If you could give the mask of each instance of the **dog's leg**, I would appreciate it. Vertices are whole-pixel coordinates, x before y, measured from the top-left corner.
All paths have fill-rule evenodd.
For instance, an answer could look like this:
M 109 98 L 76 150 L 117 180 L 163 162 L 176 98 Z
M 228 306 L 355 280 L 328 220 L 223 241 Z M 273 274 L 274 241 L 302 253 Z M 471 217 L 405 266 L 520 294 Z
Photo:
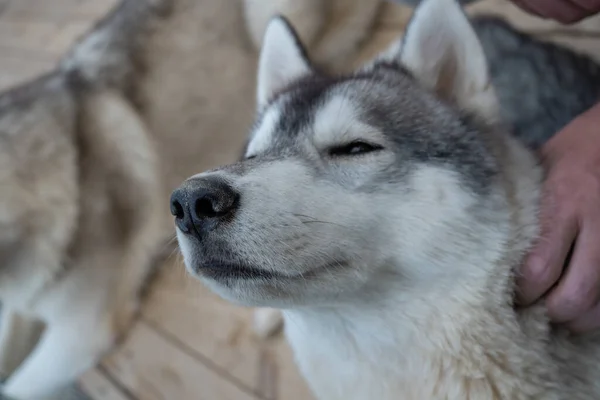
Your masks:
M 27 357 L 33 349 L 44 331 L 45 325 L 42 321 L 32 318 L 27 317 L 10 309 L 6 308 L 2 310 L 2 316 L 0 324 L 0 378 L 3 380 L 9 377 Z
M 30 355 L 12 375 L 3 387 L 2 394 L 16 400 L 31 400 L 44 399 L 52 396 L 76 380 L 78 376 L 97 363 L 103 354 L 110 349 L 113 342 L 113 335 L 110 328 L 110 324 L 107 320 L 101 325 L 90 320 L 67 319 L 64 324 L 49 325 L 37 346 Z

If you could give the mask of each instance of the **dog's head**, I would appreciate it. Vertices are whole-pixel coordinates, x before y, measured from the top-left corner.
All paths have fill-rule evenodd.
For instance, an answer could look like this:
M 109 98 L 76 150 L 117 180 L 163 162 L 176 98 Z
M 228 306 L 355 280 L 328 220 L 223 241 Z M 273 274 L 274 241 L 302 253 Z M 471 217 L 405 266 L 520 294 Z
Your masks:
M 408 286 L 433 285 L 437 278 L 460 273 L 442 267 L 455 258 L 458 268 L 465 253 L 476 249 L 468 244 L 477 241 L 482 228 L 494 221 L 479 216 L 479 209 L 489 209 L 499 169 L 490 142 L 486 121 L 496 116 L 496 99 L 490 83 L 484 54 L 467 18 L 454 0 L 425 0 L 416 11 L 402 43 L 365 68 L 349 76 L 336 77 L 324 76 L 313 69 L 291 27 L 281 18 L 274 19 L 268 27 L 259 63 L 257 100 L 259 110 L 243 161 L 194 176 L 173 193 L 171 208 L 176 218 L 177 235 L 187 268 L 225 298 L 242 304 L 281 307 L 341 300 L 363 293 L 376 293 L 387 282 L 404 280 Z

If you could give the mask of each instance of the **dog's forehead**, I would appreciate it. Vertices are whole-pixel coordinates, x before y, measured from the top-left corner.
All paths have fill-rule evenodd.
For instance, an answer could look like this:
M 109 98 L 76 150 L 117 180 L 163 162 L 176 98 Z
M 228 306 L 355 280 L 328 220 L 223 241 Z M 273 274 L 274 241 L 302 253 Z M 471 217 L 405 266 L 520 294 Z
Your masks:
M 257 119 L 246 152 L 246 156 L 269 155 L 276 157 L 304 154 L 306 139 L 321 147 L 341 145 L 354 140 L 383 139 L 387 147 L 395 153 L 400 169 L 420 164 L 430 164 L 455 169 L 471 189 L 480 193 L 485 192 L 497 170 L 496 161 L 481 133 L 489 128 L 483 122 L 446 104 L 424 89 L 408 73 L 384 66 L 374 70 L 343 79 L 318 79 L 298 81 L 287 90 L 276 96 Z
M 373 89 L 377 82 L 375 78 L 366 75 L 347 78 L 328 79 L 320 78 L 299 81 L 283 93 L 278 94 L 258 117 L 252 130 L 247 151 L 248 155 L 261 153 L 274 148 L 283 149 L 293 147 L 298 141 L 308 137 L 314 142 L 328 142 L 336 140 L 331 136 L 339 137 L 351 130 L 358 130 L 366 125 L 364 120 L 366 112 L 365 106 L 371 93 L 367 89 Z

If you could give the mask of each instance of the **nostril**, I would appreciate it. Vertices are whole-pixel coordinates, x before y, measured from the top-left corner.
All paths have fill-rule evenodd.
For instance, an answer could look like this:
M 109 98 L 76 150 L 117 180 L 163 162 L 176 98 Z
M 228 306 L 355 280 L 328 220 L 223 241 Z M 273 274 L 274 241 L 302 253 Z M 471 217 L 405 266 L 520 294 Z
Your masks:
M 207 218 L 211 218 L 216 217 L 221 214 L 216 210 L 212 200 L 209 196 L 205 196 L 200 198 L 196 201 L 194 210 L 196 215 L 200 217 Z
M 187 182 L 187 191 L 183 197 L 172 196 L 172 203 L 171 208 L 174 216 L 182 215 L 184 220 L 190 224 L 198 234 L 203 234 L 215 228 L 219 223 L 229 221 L 239 204 L 240 195 L 234 189 L 221 179 L 212 177 L 210 178 L 199 178 L 191 180 Z M 186 201 L 179 201 L 180 204 L 176 204 L 176 200 L 184 199 Z
M 173 216 L 178 219 L 182 219 L 185 217 L 185 213 L 183 207 L 179 201 L 177 200 L 172 200 L 171 205 L 171 212 Z

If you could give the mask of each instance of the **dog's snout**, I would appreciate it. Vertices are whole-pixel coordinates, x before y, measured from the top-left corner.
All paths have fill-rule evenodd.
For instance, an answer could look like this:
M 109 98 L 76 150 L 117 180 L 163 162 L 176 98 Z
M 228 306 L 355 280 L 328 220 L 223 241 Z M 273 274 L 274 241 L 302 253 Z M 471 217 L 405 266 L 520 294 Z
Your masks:
M 238 207 L 240 194 L 226 182 L 221 179 L 213 177 L 192 179 L 186 182 L 172 193 L 171 200 L 171 212 L 175 218 L 176 225 L 183 233 L 198 235 L 202 235 L 213 229 L 221 222 L 232 215 Z

